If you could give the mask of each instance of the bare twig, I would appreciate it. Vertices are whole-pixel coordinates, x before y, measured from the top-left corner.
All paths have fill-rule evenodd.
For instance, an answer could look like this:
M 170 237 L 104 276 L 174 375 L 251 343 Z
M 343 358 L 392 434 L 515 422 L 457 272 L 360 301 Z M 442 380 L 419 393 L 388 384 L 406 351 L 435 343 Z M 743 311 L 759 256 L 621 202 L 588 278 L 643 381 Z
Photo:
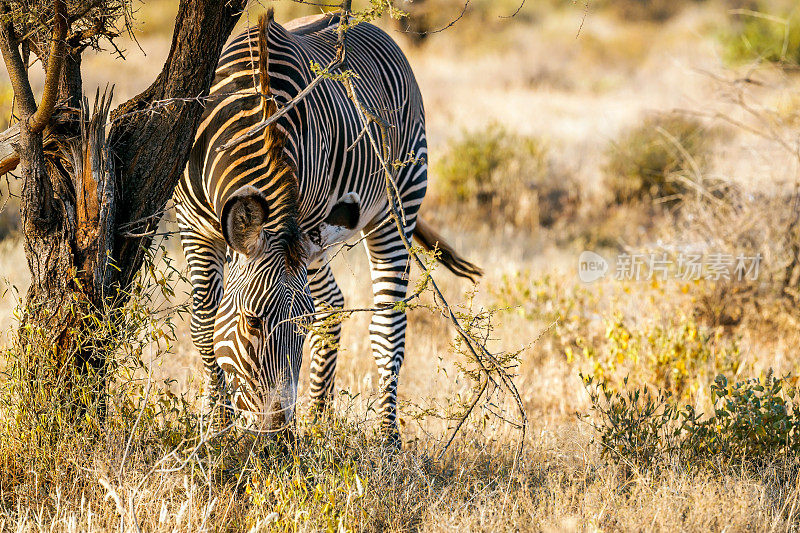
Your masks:
M 576 40 L 579 37 L 584 26 L 589 13 L 590 0 L 584 0 L 584 8 L 580 24 L 575 36 Z
M 512 18 L 519 14 L 526 2 L 526 0 L 522 0 L 521 2 L 516 9 L 511 15 L 503 16 L 505 15 L 500 15 L 500 18 Z
M 471 0 L 467 0 L 467 2 L 463 6 L 461 12 L 452 20 L 444 26 L 435 30 L 431 30 L 419 32 L 410 30 L 402 30 L 402 33 L 425 36 L 442 32 L 446 30 L 455 25 L 458 21 L 462 19 L 466 13 L 467 9 L 471 2 Z

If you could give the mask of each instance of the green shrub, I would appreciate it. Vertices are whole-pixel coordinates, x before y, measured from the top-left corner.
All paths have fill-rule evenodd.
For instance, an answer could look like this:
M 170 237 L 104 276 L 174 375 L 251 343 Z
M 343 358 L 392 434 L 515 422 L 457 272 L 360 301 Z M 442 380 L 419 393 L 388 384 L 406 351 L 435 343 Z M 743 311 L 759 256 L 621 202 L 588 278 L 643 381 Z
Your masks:
M 510 132 L 499 124 L 491 124 L 485 130 L 466 132 L 447 146 L 440 162 L 435 166 L 434 170 L 439 179 L 436 192 L 438 199 L 444 203 L 453 202 L 470 207 L 485 215 L 480 221 L 510 223 L 519 226 L 549 226 L 571 209 L 575 199 L 575 190 L 568 179 L 558 179 L 551 174 L 547 146 L 541 139 L 524 136 Z
M 640 124 L 623 133 L 619 141 L 612 143 L 607 150 L 607 162 L 604 168 L 606 183 L 616 202 L 625 203 L 646 199 L 674 200 L 689 192 L 695 192 L 690 182 L 697 182 L 706 166 L 717 132 L 706 128 L 699 120 L 677 114 L 648 116 Z
M 594 376 L 580 375 L 591 401 L 591 414 L 584 416 L 592 426 L 596 434 L 595 442 L 601 446 L 601 455 L 629 468 L 649 468 L 660 464 L 678 449 L 675 438 L 676 434 L 673 425 L 677 418 L 676 408 L 668 395 L 660 391 L 646 388 L 627 389 L 628 377 L 624 381 L 621 392 L 612 387 L 602 378 L 595 380 Z
M 439 169 L 439 173 L 446 187 L 460 200 L 465 201 L 476 198 L 479 202 L 488 202 L 509 185 L 509 181 L 523 181 L 526 176 L 533 181 L 541 181 L 547 172 L 547 150 L 542 142 L 534 138 L 524 137 L 511 133 L 499 124 L 493 123 L 485 130 L 462 134 L 461 138 L 450 144 Z
M 766 377 L 745 380 L 730 384 L 724 375 L 718 375 L 710 387 L 709 400 L 712 408 L 708 416 L 698 413 L 692 405 L 682 405 L 668 393 L 646 387 L 627 389 L 627 378 L 621 391 L 614 390 L 604 380 L 581 376 L 591 401 L 592 425 L 596 431 L 604 455 L 621 464 L 644 468 L 678 462 L 686 466 L 697 465 L 720 467 L 763 467 L 771 464 L 796 465 L 800 446 L 800 400 L 795 377 L 776 378 L 770 372 Z
M 768 463 L 778 460 L 790 459 L 800 451 L 800 418 L 798 390 L 792 377 L 776 378 L 770 372 L 764 379 L 750 379 L 729 384 L 724 375 L 718 376 L 710 388 L 715 413 L 708 420 L 683 428 L 690 432 L 692 451 L 697 454 L 712 454 L 724 456 L 743 462 Z
M 800 65 L 800 12 L 795 8 L 780 9 L 772 4 L 765 2 L 760 2 L 756 10 L 739 10 L 735 12 L 731 29 L 721 35 L 726 60 L 734 64 L 756 61 L 762 61 L 791 66 Z

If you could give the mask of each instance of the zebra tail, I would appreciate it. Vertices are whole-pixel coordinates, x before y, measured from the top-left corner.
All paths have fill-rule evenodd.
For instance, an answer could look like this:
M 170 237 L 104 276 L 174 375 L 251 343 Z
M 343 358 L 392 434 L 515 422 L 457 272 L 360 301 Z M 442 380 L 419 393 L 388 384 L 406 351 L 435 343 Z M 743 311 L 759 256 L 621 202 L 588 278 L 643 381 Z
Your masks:
M 414 232 L 414 237 L 422 247 L 429 251 L 437 250 L 437 260 L 449 270 L 457 276 L 469 279 L 474 282 L 484 273 L 480 268 L 461 257 L 442 237 L 439 233 L 432 228 L 428 222 L 421 218 L 418 218 Z

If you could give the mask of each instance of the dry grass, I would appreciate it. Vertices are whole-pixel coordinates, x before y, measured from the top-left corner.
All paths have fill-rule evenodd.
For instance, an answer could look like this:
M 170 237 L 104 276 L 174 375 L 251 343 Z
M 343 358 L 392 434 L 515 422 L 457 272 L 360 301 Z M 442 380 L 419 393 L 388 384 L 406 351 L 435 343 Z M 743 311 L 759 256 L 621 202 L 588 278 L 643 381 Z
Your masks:
M 473 308 L 495 308 L 492 351 L 524 348 L 556 319 L 560 324 L 523 352 L 516 382 L 531 421 L 521 462 L 513 468 L 518 433 L 483 407 L 441 461 L 437 457 L 452 423 L 418 415 L 420 405 L 444 412 L 452 399 L 468 390 L 449 345 L 454 334 L 441 317 L 422 308 L 410 310 L 406 360 L 401 375 L 403 451 L 388 455 L 373 433 L 376 374 L 367 336 L 368 314 L 356 314 L 345 323 L 337 382 L 336 418 L 316 425 L 302 420 L 300 446 L 292 453 L 275 449 L 248 456 L 249 443 L 216 438 L 204 443 L 192 402 L 197 393 L 201 366 L 191 343 L 185 318 L 177 317 L 177 338 L 169 353 L 143 358 L 155 384 L 173 378 L 170 390 L 192 401 L 168 420 L 190 423 L 185 434 L 151 412 L 135 429 L 119 410 L 120 422 L 89 442 L 63 440 L 58 454 L 8 445 L 0 450 L 0 531 L 96 531 L 120 528 L 147 531 L 248 530 L 496 531 L 651 530 L 797 530 L 798 478 L 786 469 L 700 469 L 684 464 L 631 471 L 601 457 L 590 427 L 573 415 L 588 410 L 590 402 L 577 374 L 615 365 L 612 374 L 654 384 L 681 364 L 688 369 L 680 392 L 695 400 L 709 385 L 712 355 L 734 342 L 738 348 L 736 377 L 758 376 L 769 369 L 797 374 L 797 321 L 784 296 L 765 290 L 738 302 L 747 319 L 719 325 L 701 311 L 704 299 L 720 286 L 709 282 L 618 282 L 611 273 L 602 281 L 583 285 L 576 276 L 577 255 L 588 245 L 610 257 L 620 251 L 706 241 L 706 245 L 768 251 L 770 272 L 779 272 L 789 245 L 779 234 L 760 230 L 791 217 L 785 199 L 795 178 L 792 158 L 774 142 L 738 130 L 713 144 L 703 175 L 731 184 L 739 194 L 735 210 L 711 212 L 708 204 L 687 197 L 679 214 L 641 203 L 623 207 L 610 205 L 602 177 L 607 146 L 653 111 L 716 109 L 745 120 L 701 69 L 726 76 L 712 28 L 726 17 L 718 5 L 690 5 L 665 24 L 632 23 L 591 11 L 577 40 L 583 14 L 579 6 L 543 10 L 507 24 L 498 47 L 436 33 L 421 47 L 406 46 L 425 98 L 431 154 L 443 152 L 465 131 L 478 132 L 495 122 L 517 135 L 546 140 L 550 176 L 565 176 L 580 189 L 580 206 L 564 225 L 521 231 L 516 227 L 480 224 L 480 216 L 454 209 L 441 197 L 426 207 L 454 245 L 486 270 Z M 139 39 L 147 57 L 129 42 L 127 62 L 100 55 L 85 60 L 86 86 L 105 84 L 109 72 L 126 70 L 114 94 L 122 100 L 146 87 L 167 52 L 170 2 L 151 2 L 141 8 L 148 23 Z M 640 345 L 656 330 L 677 341 L 693 336 L 686 360 L 658 358 L 661 351 L 643 350 L 643 357 L 666 361 L 661 366 L 640 364 L 608 328 L 618 316 Z M 14 294 L 24 294 L 27 276 L 20 243 L 8 238 L 0 243 L 0 270 L 13 287 L 0 302 L 0 328 L 13 328 Z M 370 304 L 368 264 L 360 247 L 337 259 L 333 267 L 350 307 Z M 782 132 L 795 123 L 797 79 L 764 70 L 766 84 L 757 89 L 761 101 L 774 104 Z M 469 285 L 442 272 L 435 273 L 449 299 L 464 304 Z M 25 470 L 28 453 L 50 462 L 46 472 Z M 183 264 L 178 243 L 166 244 L 180 268 Z M 431 176 L 434 193 L 443 190 L 439 175 Z M 187 284 L 177 285 L 178 300 L 186 299 Z M 301 378 L 301 405 L 308 373 L 304 366 Z M 758 192 L 765 201 L 748 202 Z

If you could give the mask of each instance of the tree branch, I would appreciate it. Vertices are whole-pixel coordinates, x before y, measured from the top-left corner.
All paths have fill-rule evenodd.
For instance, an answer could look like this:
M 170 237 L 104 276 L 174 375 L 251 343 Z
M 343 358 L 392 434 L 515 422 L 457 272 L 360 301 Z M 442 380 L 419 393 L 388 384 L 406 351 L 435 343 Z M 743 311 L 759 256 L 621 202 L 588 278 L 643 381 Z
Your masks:
M 20 127 L 18 123 L 5 130 L 0 136 L 0 176 L 15 169 L 19 163 L 19 156 L 14 146 L 19 142 L 20 131 Z
M 64 59 L 68 21 L 67 20 L 65 4 L 64 0 L 53 0 L 54 14 L 53 31 L 43 93 L 41 102 L 34 114 L 28 118 L 28 130 L 34 134 L 41 133 L 49 123 L 55 109 Z
M 15 123 L 0 134 L 0 175 L 13 171 L 19 166 L 20 159 L 17 149 L 20 142 L 20 123 Z M 59 105 L 54 112 L 49 125 L 45 130 L 43 142 L 45 151 L 52 150 L 57 135 L 62 135 L 66 128 L 75 123 L 79 117 L 80 109 Z

